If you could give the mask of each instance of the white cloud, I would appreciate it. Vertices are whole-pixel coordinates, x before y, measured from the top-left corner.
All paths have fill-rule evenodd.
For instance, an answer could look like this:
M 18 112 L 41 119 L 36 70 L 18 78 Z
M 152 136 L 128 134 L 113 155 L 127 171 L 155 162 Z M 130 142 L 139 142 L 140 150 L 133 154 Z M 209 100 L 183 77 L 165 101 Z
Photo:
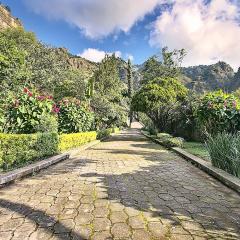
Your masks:
M 134 60 L 134 56 L 128 53 L 126 55 L 126 59 L 129 59 L 132 63 Z
M 210 64 L 219 60 L 225 61 L 231 64 L 235 69 L 240 66 L 240 23 L 239 25 L 240 8 L 239 1 L 221 0 L 212 0 L 208 5 L 204 4 L 205 0 L 175 0 L 175 2 L 172 9 L 164 11 L 154 22 L 150 37 L 150 45 L 159 47 L 168 46 L 172 49 L 177 48 L 177 49 L 184 48 L 187 50 L 188 54 L 184 62 L 185 65 Z
M 119 31 L 128 32 L 134 24 L 148 13 L 152 12 L 158 4 L 167 1 L 165 0 L 60 0 L 33 0 L 35 1 L 25 0 L 26 5 L 31 8 L 37 13 L 44 15 L 51 19 L 58 19 L 63 20 L 80 28 L 85 35 L 91 38 L 100 38 Z
M 80 56 L 94 62 L 101 62 L 104 58 L 106 54 L 110 55 L 114 54 L 112 52 L 108 52 L 102 51 L 98 49 L 89 48 L 87 49 L 86 49 L 81 53 L 78 55 Z M 114 52 L 116 56 L 117 57 L 121 57 L 121 52 L 119 51 L 115 51 L 117 52 Z

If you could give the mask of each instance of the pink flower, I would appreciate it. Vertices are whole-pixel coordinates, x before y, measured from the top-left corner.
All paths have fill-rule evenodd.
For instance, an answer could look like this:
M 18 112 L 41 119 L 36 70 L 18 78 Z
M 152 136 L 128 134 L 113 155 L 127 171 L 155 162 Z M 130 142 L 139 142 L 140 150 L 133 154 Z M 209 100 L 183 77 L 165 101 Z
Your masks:
M 232 103 L 233 108 L 236 108 L 237 106 L 237 102 L 234 100 Z
M 48 96 L 47 98 L 50 100 L 54 99 L 53 98 L 53 96 Z
M 19 100 L 16 100 L 14 104 L 14 108 L 15 106 L 17 108 L 19 105 Z
M 29 90 L 28 95 L 30 97 L 34 96 L 33 95 Z
M 37 99 L 41 101 L 45 100 L 45 96 L 38 96 Z
M 58 114 L 60 111 L 60 107 L 56 107 L 58 106 L 55 104 L 53 104 L 52 111 L 54 113 Z

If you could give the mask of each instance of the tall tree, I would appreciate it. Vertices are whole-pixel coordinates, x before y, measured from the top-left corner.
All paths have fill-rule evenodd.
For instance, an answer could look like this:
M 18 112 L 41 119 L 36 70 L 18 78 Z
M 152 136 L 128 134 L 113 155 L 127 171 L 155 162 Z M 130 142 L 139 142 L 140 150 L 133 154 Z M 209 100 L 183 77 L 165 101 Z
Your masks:
M 119 76 L 119 71 L 118 60 L 114 54 L 110 56 L 106 55 L 105 57 L 99 65 L 99 69 L 95 72 L 94 85 L 93 83 L 90 85 L 94 86 L 94 91 L 91 103 L 92 106 L 95 111 L 96 115 L 97 124 L 99 128 L 112 126 L 116 124 L 121 125 L 124 121 L 125 123 L 127 118 L 126 113 L 128 112 L 124 109 L 123 102 L 123 95 L 124 85 Z
M 145 63 L 143 68 L 141 72 L 143 76 L 142 84 L 146 84 L 153 81 L 154 79 L 159 77 L 162 78 L 177 78 L 180 74 L 180 67 L 184 57 L 186 54 L 184 49 L 178 50 L 168 51 L 168 47 L 166 47 L 162 49 L 162 55 L 161 53 L 162 62 L 158 56 L 154 56 L 149 58 Z
M 132 60 L 128 59 L 127 68 L 127 73 L 128 89 L 128 95 L 130 102 L 131 102 L 133 95 L 133 81 L 132 66 L 131 61 Z M 133 112 L 130 106 L 129 116 L 130 120 L 130 127 L 133 119 Z

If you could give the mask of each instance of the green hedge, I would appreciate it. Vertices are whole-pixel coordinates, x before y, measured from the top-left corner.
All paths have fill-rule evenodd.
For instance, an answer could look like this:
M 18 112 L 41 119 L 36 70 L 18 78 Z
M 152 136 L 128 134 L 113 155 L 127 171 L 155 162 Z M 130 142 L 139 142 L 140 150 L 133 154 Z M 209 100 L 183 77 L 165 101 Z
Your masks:
M 27 163 L 41 159 L 45 157 L 51 156 L 63 151 L 75 148 L 92 141 L 108 136 L 112 133 L 120 132 L 118 128 L 110 128 L 112 129 L 107 129 L 97 132 L 87 132 L 67 134 L 48 133 L 26 134 L 6 134 L 0 133 L 0 170 L 7 170 L 16 167 L 22 166 Z
M 97 135 L 97 139 L 102 139 L 102 138 L 110 136 L 112 133 L 117 133 L 121 130 L 118 128 L 107 128 L 109 129 L 105 129 L 98 131 Z
M 27 162 L 31 162 L 31 161 L 40 159 L 44 157 L 53 155 L 58 152 L 58 147 L 59 139 L 57 133 L 49 133 L 27 134 L 6 134 L 0 133 L 0 169 L 6 170 L 11 168 L 15 166 L 19 166 L 23 165 Z
M 59 145 L 59 149 L 60 151 L 64 151 L 69 149 L 76 148 L 86 143 L 93 141 L 97 139 L 97 132 L 93 131 L 91 132 L 74 133 L 70 134 L 61 134 L 59 137 L 60 141 Z

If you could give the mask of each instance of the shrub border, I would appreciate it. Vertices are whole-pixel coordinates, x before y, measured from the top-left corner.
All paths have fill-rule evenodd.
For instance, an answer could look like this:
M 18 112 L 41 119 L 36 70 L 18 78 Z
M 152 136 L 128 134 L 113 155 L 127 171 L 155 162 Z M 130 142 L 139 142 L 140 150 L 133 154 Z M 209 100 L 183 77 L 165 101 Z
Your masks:
M 82 151 L 92 147 L 93 146 L 105 140 L 116 133 L 113 133 L 108 136 L 104 137 L 101 139 L 92 141 L 76 148 L 65 151 L 65 153 L 54 156 L 32 164 L 27 165 L 27 166 L 10 171 L 6 173 L 0 174 L 0 187 L 1 187 L 16 180 L 32 174 L 48 167 L 61 161 L 66 160 L 70 158 L 70 156 L 73 156 L 79 153 L 79 151 Z
M 187 152 L 180 148 L 176 147 L 170 147 L 169 149 L 176 153 L 185 159 L 191 162 L 192 164 L 218 180 L 225 185 L 229 187 L 239 193 L 240 193 L 240 179 L 226 172 L 211 165 L 211 163 L 204 160 L 198 157 Z M 154 142 L 158 144 L 163 145 L 156 139 L 155 139 L 149 135 L 146 134 L 141 131 L 142 134 L 146 137 L 150 139 Z

